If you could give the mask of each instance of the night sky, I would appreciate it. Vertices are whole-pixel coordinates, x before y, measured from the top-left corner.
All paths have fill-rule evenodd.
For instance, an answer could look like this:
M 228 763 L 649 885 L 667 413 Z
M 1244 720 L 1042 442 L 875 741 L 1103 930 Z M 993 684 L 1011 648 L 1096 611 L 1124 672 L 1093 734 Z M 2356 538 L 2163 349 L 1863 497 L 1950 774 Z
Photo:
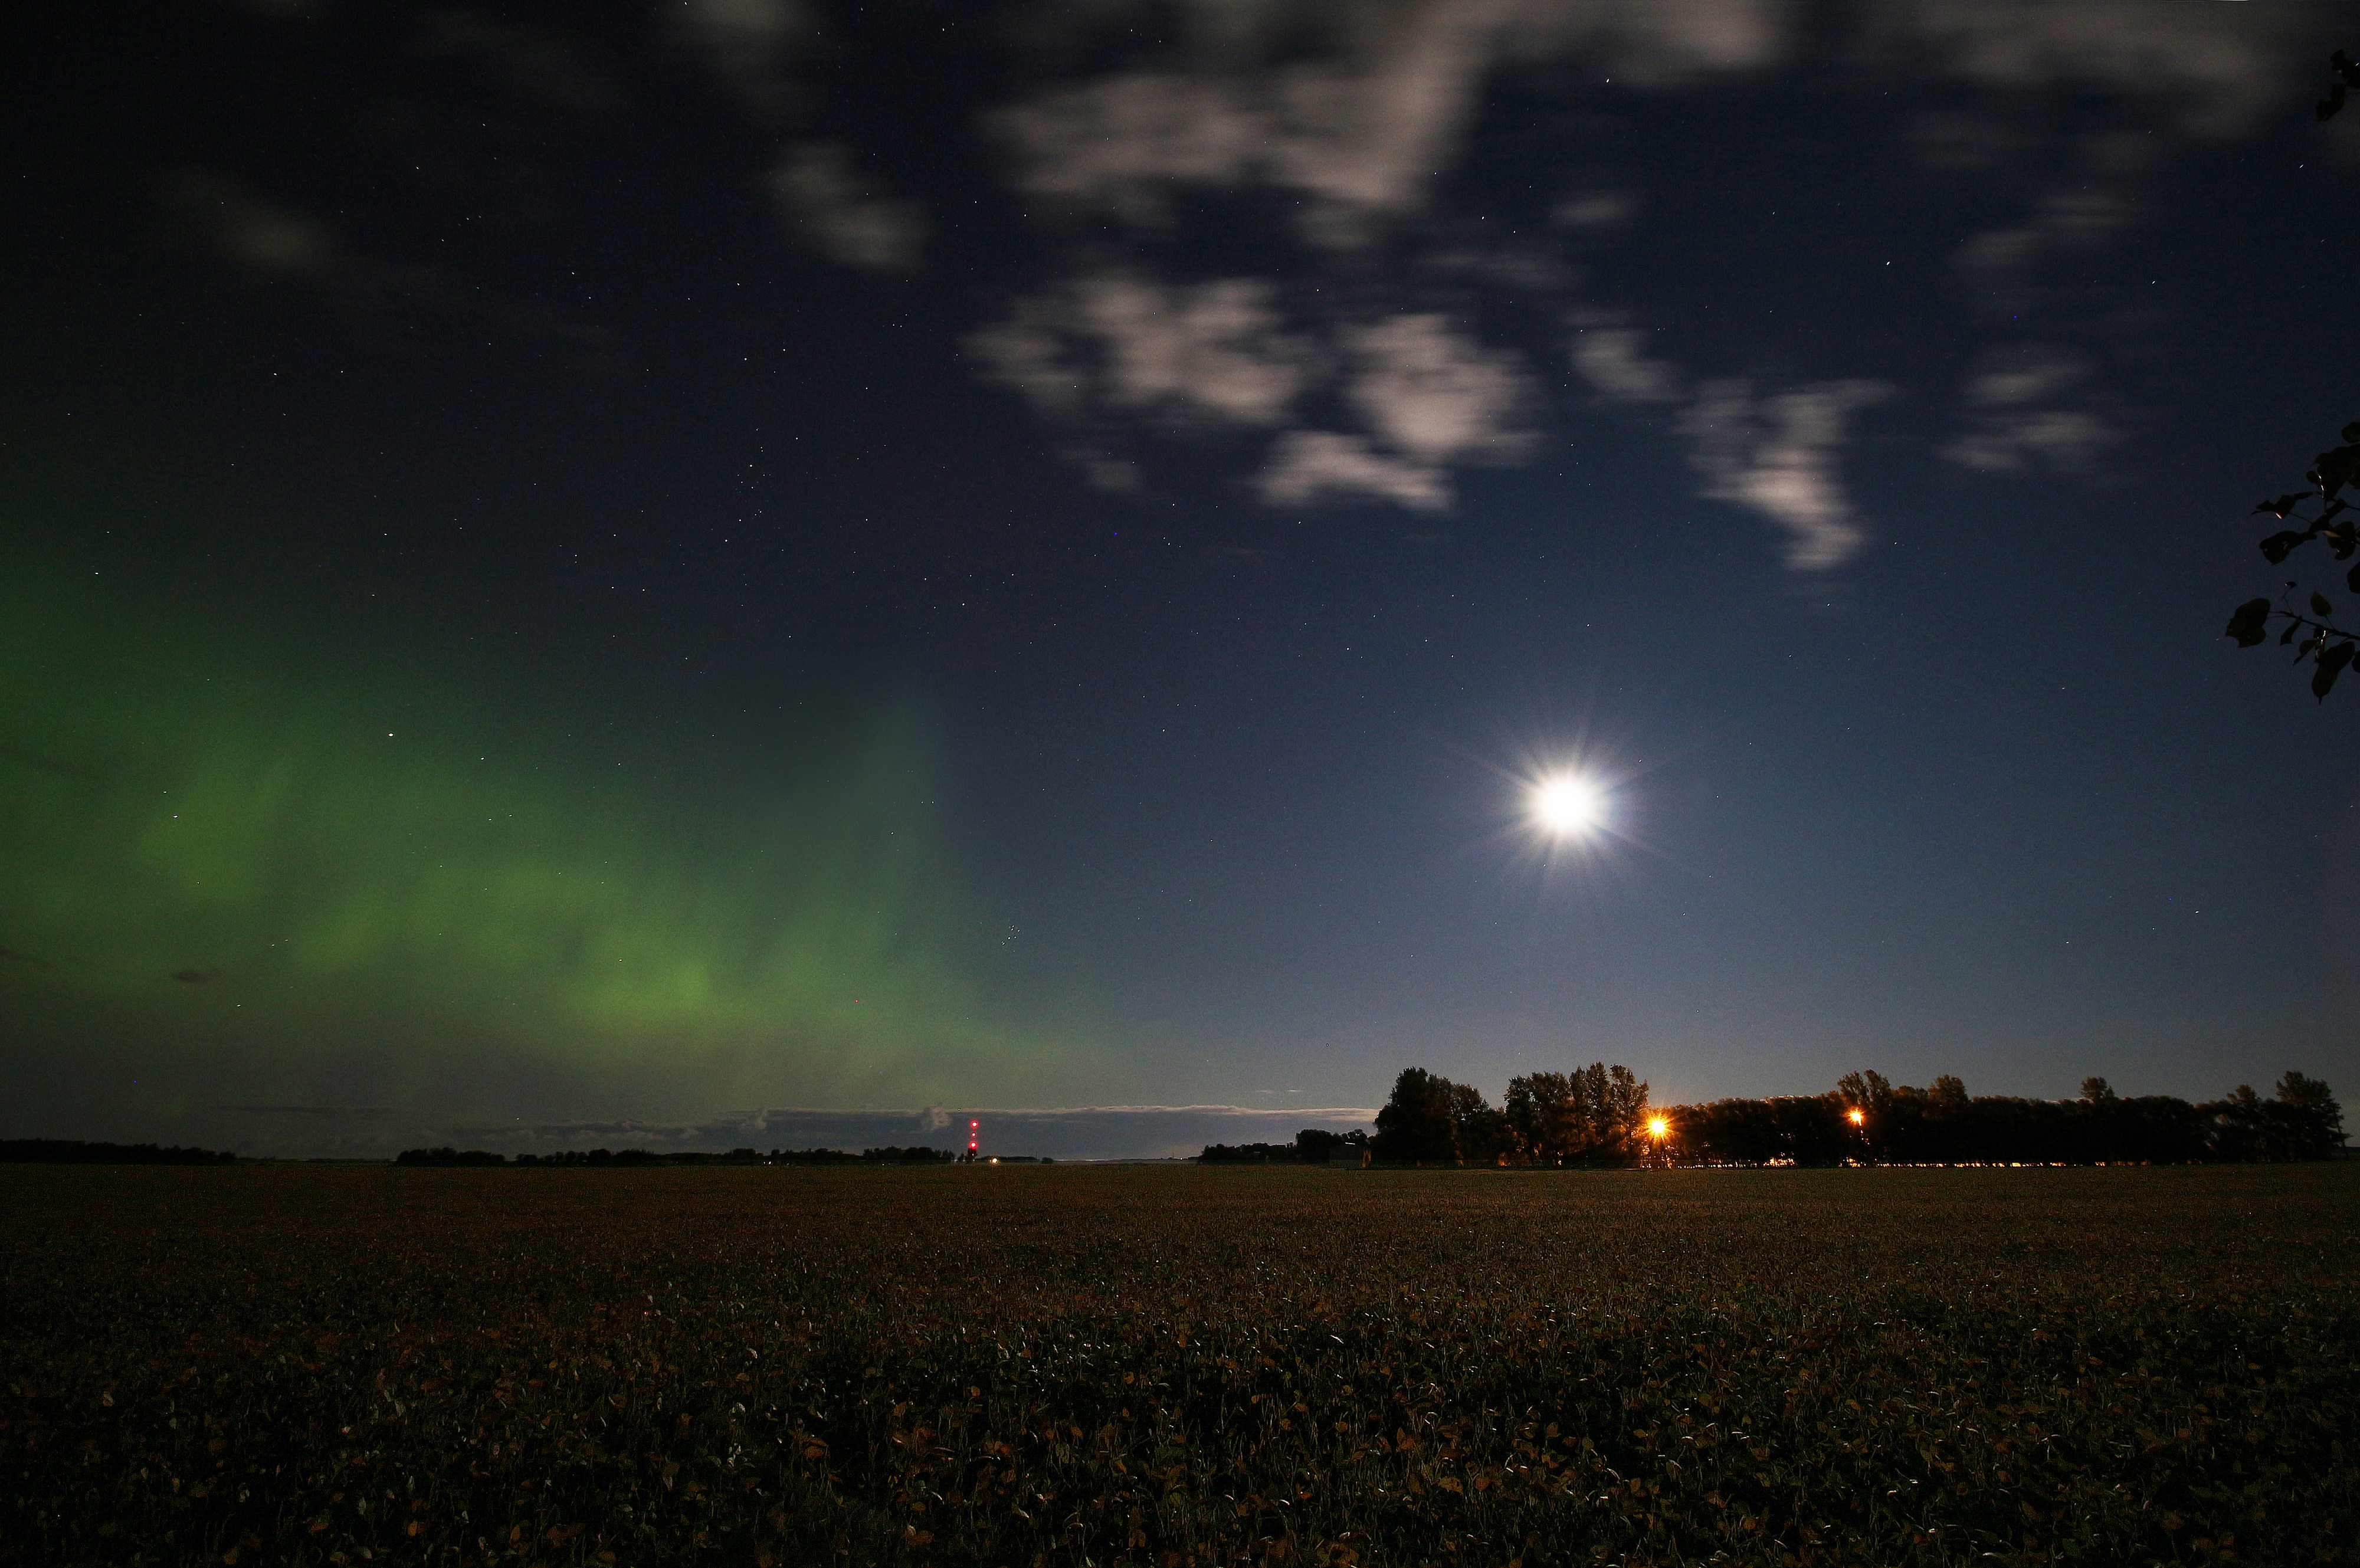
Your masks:
M 50 8 L 9 52 L 0 488 L 0 1131 L 366 1153 L 407 1144 L 948 1142 L 945 1115 L 988 1106 L 1009 1150 L 1117 1155 L 1351 1123 L 1413 1062 L 1499 1092 L 1514 1073 L 1626 1062 L 1666 1100 L 1822 1091 L 1853 1067 L 1995 1094 L 2071 1095 L 2081 1076 L 2202 1098 L 2295 1067 L 2359 1089 L 2360 704 L 2220 636 L 2230 608 L 2278 584 L 2247 516 L 2360 412 L 2347 338 L 2360 221 L 2360 125 L 2312 123 L 2330 49 L 2360 45 L 2349 8 L 2267 1 L 1200 0 L 983 6 L 778 0 L 452 8 L 252 2 Z M 1564 773 L 1601 789 L 1596 827 L 1562 840 L 1535 831 L 1528 790 Z

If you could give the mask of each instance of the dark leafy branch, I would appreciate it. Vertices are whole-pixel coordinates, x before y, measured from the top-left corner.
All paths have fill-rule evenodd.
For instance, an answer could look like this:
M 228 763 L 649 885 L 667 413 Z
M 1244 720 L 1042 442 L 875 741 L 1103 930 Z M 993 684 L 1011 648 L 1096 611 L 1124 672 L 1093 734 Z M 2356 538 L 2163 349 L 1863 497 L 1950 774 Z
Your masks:
M 2327 94 L 2316 105 L 2317 119 L 2322 123 L 2334 117 L 2344 107 L 2349 91 L 2360 88 L 2360 63 L 2355 63 L 2344 50 L 2338 49 L 2330 58 L 2331 83 Z
M 2342 430 L 2342 444 L 2318 455 L 2306 475 L 2309 488 L 2262 501 L 2254 510 L 2301 527 L 2281 529 L 2260 541 L 2259 550 L 2273 565 L 2282 565 L 2296 550 L 2317 540 L 2325 544 L 2337 561 L 2350 561 L 2360 549 L 2360 515 L 2344 491 L 2360 491 L 2360 420 Z M 2322 593 L 2313 590 L 2300 607 L 2292 602 L 2300 585 L 2290 581 L 2278 600 L 2259 596 L 2236 607 L 2223 632 L 2244 648 L 2265 642 L 2275 622 L 2284 622 L 2278 643 L 2294 648 L 2296 663 L 2313 663 L 2312 691 L 2322 702 L 2360 651 L 2360 634 L 2335 625 L 2336 605 Z M 2360 594 L 2360 563 L 2348 571 L 2344 583 L 2350 592 Z
M 2259 549 L 2273 566 L 2282 565 L 2294 551 L 2313 541 L 2324 541 L 2338 562 L 2350 560 L 2360 548 L 2360 516 L 2344 492 L 2360 495 L 2360 420 L 2344 428 L 2340 445 L 2318 455 L 2305 477 L 2308 488 L 2260 502 L 2254 511 L 2301 526 L 2279 530 L 2260 541 Z M 2322 702 L 2360 652 L 2360 635 L 2334 624 L 2335 605 L 2325 594 L 2313 589 L 2301 607 L 2291 603 L 2300 585 L 2290 580 L 2278 600 L 2259 596 L 2236 607 L 2223 632 L 2242 648 L 2257 646 L 2267 638 L 2273 622 L 2284 622 L 2278 644 L 2295 648 L 2295 663 L 2312 662 L 2311 691 Z M 2324 124 L 2341 113 L 2354 89 L 2360 89 L 2360 64 L 2340 48 L 2328 60 L 2331 80 L 2327 93 L 2315 106 L 2317 120 Z M 2346 590 L 2360 595 L 2360 563 L 2346 573 Z M 2318 509 L 2306 516 L 2301 508 L 2312 506 Z

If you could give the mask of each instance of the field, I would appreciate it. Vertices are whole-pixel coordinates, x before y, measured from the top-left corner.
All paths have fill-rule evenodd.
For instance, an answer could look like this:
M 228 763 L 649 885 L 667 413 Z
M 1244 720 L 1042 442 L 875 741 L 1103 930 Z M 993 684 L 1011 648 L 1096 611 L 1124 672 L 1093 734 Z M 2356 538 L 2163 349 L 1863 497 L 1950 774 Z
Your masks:
M 2350 1563 L 2360 1552 L 2360 1167 L 1561 1173 L 1111 1168 L 645 1171 L 0 1168 L 0 1561 L 31 1563 L 814 1564 L 1591 1563 Z

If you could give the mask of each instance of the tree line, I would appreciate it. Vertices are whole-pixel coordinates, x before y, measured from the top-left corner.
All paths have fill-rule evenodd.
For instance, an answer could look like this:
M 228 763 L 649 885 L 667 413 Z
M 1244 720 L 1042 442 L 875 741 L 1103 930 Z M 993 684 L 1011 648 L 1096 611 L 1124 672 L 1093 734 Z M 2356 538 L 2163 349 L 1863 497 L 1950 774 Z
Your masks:
M 771 1165 L 820 1166 L 932 1165 L 954 1162 L 957 1158 L 952 1151 L 923 1147 L 886 1146 L 855 1152 L 835 1149 L 772 1149 L 766 1153 L 748 1147 L 724 1151 L 625 1149 L 563 1150 L 545 1154 L 519 1153 L 513 1158 L 480 1149 L 463 1150 L 449 1147 L 412 1149 L 397 1155 L 396 1165 L 413 1167 L 558 1166 L 566 1167 L 739 1166 Z
M 163 1147 L 151 1143 L 130 1145 L 77 1140 L 37 1139 L 0 1140 L 0 1162 L 174 1165 L 232 1164 L 237 1160 L 234 1153 L 193 1148 Z
M 1595 1063 L 1574 1072 L 1530 1073 L 1512 1080 L 1501 1105 L 1493 1106 L 1480 1090 L 1415 1067 L 1402 1071 L 1365 1146 L 1374 1160 L 1387 1164 L 1629 1168 L 1645 1165 L 2042 1164 L 2250 1162 L 2333 1159 L 2344 1148 L 2341 1110 L 2326 1082 L 2289 1070 L 2267 1100 L 2246 1084 L 2216 1101 L 2195 1103 L 2168 1095 L 2122 1096 L 2102 1076 L 2084 1079 L 2079 1099 L 2059 1101 L 1968 1094 L 1961 1079 L 1944 1074 L 1927 1088 L 1895 1084 L 1873 1070 L 1848 1073 L 1825 1094 L 1654 1107 L 1647 1084 L 1622 1066 Z M 1306 1128 L 1295 1145 L 1209 1146 L 1200 1159 L 1216 1163 L 1286 1159 L 1328 1164 L 1340 1135 Z

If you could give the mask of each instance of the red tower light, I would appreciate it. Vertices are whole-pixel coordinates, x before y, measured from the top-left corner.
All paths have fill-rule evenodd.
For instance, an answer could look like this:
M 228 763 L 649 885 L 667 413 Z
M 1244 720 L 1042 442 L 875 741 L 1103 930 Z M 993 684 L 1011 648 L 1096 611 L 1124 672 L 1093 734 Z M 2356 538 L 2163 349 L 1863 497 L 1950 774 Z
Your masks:
M 975 1159 L 978 1152 L 979 1143 L 979 1120 L 970 1120 L 970 1136 L 967 1152 L 969 1159 Z

